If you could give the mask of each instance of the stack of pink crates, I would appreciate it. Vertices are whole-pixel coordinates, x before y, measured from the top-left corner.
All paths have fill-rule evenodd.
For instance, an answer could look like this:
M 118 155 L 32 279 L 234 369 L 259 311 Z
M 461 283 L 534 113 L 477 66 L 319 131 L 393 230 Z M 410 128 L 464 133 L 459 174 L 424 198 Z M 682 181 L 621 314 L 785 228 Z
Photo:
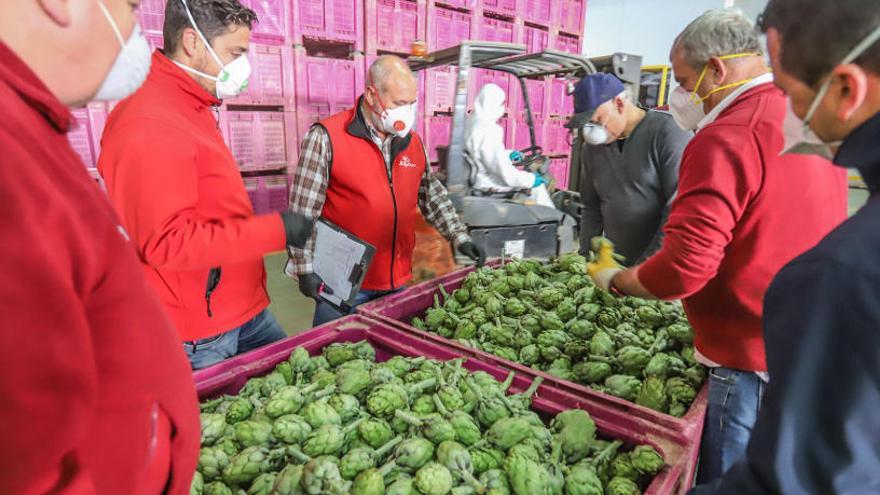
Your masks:
M 248 58 L 254 68 L 248 91 L 237 99 L 225 101 L 220 110 L 219 126 L 241 170 L 248 176 L 246 182 L 258 213 L 286 208 L 286 201 L 278 199 L 295 176 L 301 139 L 315 122 L 354 105 L 365 84 L 368 65 L 381 54 L 409 54 L 413 41 L 422 40 L 432 52 L 472 39 L 523 44 L 531 51 L 550 49 L 579 53 L 586 6 L 585 0 L 241 0 L 258 14 L 259 22 L 254 26 Z M 438 160 L 437 148 L 448 146 L 457 75 L 454 67 L 441 67 L 419 74 L 419 116 L 414 129 L 422 136 L 432 161 Z M 571 111 L 570 98 L 564 95 L 564 84 L 554 81 L 530 81 L 528 90 L 534 114 L 536 139 L 546 154 L 558 159 L 568 154 L 560 125 Z M 531 146 L 522 109 L 519 83 L 512 75 L 473 69 L 470 74 L 468 107 L 472 109 L 475 95 L 487 82 L 497 84 L 508 94 L 506 115 L 501 119 L 507 147 L 522 148 Z M 70 142 L 88 168 L 97 165 L 104 123 L 114 103 L 75 110 L 79 124 L 69 135 Z M 166 0 L 142 0 L 138 12 L 140 25 L 152 49 L 163 48 L 163 29 Z

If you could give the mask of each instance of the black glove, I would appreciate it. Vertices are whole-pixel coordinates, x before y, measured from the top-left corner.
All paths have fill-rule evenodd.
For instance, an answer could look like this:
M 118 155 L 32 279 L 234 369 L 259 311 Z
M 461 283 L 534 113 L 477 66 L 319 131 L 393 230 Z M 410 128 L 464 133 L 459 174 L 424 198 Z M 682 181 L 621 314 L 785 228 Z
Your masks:
M 281 213 L 286 235 L 286 245 L 298 248 L 303 248 L 310 237 L 312 233 L 314 222 L 313 220 L 297 213 L 287 211 Z
M 312 299 L 319 300 L 321 294 L 333 294 L 333 290 L 329 287 L 325 286 L 324 282 L 318 274 L 311 273 L 303 274 L 298 277 L 299 285 L 299 289 L 303 295 Z
M 478 268 L 484 265 L 486 257 L 484 250 L 473 242 L 471 240 L 460 245 L 458 249 L 462 254 L 475 261 Z

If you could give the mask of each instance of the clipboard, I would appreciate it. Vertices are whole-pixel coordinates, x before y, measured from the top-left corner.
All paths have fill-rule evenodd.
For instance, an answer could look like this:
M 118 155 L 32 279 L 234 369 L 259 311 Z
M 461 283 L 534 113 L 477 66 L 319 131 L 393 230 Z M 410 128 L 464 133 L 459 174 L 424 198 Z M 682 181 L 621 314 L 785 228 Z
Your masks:
M 338 226 L 320 217 L 315 225 L 316 236 L 312 262 L 313 271 L 324 281 L 325 285 L 332 289 L 333 294 L 322 293 L 319 297 L 344 314 L 350 312 L 376 251 L 375 247 Z

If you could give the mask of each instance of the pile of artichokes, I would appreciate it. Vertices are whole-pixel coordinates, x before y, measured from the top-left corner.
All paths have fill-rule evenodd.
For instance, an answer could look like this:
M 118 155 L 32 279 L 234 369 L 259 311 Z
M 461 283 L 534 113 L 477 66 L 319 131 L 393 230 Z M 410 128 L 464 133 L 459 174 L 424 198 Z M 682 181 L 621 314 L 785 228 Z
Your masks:
M 585 273 L 586 258 L 571 252 L 547 263 L 530 260 L 513 260 L 496 269 L 485 267 L 468 274 L 460 288 L 448 295 L 442 286 L 424 315 L 411 320 L 412 325 L 469 346 L 677 417 L 684 415 L 705 379 L 705 369 L 695 361 L 692 330 L 678 302 L 650 301 L 633 297 L 618 297 L 596 286 Z
M 662 456 L 648 444 L 624 450 L 622 442 L 597 439 L 594 420 L 584 410 L 566 410 L 547 423 L 531 409 L 532 397 L 542 381 L 540 377 L 523 393 L 507 395 L 513 374 L 502 384 L 485 372 L 467 373 L 460 360 L 445 362 L 399 356 L 377 363 L 374 350 L 368 342 L 331 344 L 315 357 L 300 347 L 267 375 L 250 379 L 238 395 L 221 397 L 201 404 L 201 453 L 191 492 L 197 495 L 291 495 L 295 494 L 412 495 L 507 495 L 632 495 L 640 492 L 665 465 Z

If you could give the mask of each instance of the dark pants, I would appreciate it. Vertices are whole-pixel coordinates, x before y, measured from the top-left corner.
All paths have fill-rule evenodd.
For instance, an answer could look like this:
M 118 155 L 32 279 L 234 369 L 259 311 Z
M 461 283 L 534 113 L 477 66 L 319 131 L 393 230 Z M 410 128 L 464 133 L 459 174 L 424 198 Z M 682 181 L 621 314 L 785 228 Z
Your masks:
M 697 477 L 698 484 L 710 483 L 721 476 L 735 463 L 745 457 L 746 448 L 759 411 L 766 383 L 754 372 L 723 368 L 712 368 L 709 373 L 709 400 L 700 453 L 700 464 Z
M 285 333 L 272 314 L 267 309 L 258 314 L 252 319 L 241 326 L 220 334 L 193 342 L 184 342 L 184 349 L 190 361 L 193 371 L 210 366 L 233 356 L 253 350 L 286 337 Z
M 313 326 L 318 326 L 328 322 L 342 317 L 347 315 L 338 311 L 332 306 L 325 302 L 317 302 L 313 320 Z M 388 291 L 361 290 L 355 297 L 351 310 L 346 314 L 354 314 L 358 306 L 387 295 L 399 292 L 402 288 Z

